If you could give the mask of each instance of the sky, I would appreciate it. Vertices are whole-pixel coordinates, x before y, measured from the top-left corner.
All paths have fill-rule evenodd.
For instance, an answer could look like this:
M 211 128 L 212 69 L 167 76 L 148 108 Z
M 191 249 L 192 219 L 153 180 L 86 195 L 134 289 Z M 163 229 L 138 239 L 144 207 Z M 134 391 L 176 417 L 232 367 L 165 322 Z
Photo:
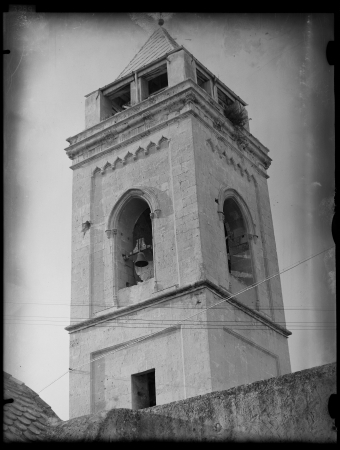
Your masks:
M 64 149 L 68 147 L 66 139 L 85 129 L 85 95 L 114 81 L 150 36 L 155 25 L 151 16 L 138 14 L 62 13 L 16 12 L 4 13 L 4 48 L 11 51 L 4 57 L 4 370 L 27 385 L 41 396 L 63 420 L 68 420 L 68 374 L 64 375 L 69 368 L 69 334 L 64 328 L 69 324 L 71 285 L 71 239 L 72 171 Z M 292 372 L 335 361 L 335 255 L 331 227 L 334 191 L 334 67 L 328 64 L 325 56 L 327 42 L 334 39 L 332 14 L 213 14 L 167 14 L 164 26 L 174 38 L 247 103 L 251 133 L 270 149 L 269 189 L 280 271 L 323 251 L 323 253 L 282 274 L 281 279 L 287 326 L 294 333 L 288 338 Z

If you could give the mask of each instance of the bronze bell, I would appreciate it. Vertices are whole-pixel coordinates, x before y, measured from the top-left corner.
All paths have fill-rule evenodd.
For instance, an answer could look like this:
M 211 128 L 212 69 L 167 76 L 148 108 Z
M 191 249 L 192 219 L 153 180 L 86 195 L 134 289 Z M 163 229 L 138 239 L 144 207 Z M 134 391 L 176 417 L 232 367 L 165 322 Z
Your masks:
M 140 267 L 144 267 L 148 265 L 148 261 L 147 261 L 143 252 L 139 252 L 137 255 L 136 261 L 135 262 L 135 266 Z

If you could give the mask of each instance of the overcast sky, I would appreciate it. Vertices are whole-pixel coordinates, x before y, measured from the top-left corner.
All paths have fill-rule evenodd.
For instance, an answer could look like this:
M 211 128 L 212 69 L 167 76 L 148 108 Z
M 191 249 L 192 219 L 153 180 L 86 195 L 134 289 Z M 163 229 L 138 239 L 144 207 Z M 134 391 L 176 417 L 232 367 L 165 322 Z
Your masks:
M 151 34 L 153 25 L 143 17 L 132 17 L 128 14 L 64 14 L 4 13 L 4 48 L 10 49 L 10 54 L 4 56 L 5 142 L 4 172 L 5 194 L 5 247 L 4 370 L 38 392 L 68 370 L 69 334 L 63 329 L 69 322 L 71 276 L 71 215 L 72 179 L 71 162 L 65 154 L 66 139 L 84 130 L 85 95 L 114 81 Z M 270 151 L 269 156 L 273 159 L 268 180 L 280 270 L 334 246 L 331 231 L 334 189 L 334 100 L 333 67 L 328 65 L 325 55 L 327 42 L 333 39 L 333 16 L 328 14 L 191 14 L 173 14 L 164 25 L 172 36 L 248 104 L 251 131 Z M 281 275 L 287 326 L 293 333 L 289 340 L 292 372 L 335 361 L 335 283 L 334 250 L 330 250 Z M 68 374 L 39 394 L 63 420 L 68 419 Z

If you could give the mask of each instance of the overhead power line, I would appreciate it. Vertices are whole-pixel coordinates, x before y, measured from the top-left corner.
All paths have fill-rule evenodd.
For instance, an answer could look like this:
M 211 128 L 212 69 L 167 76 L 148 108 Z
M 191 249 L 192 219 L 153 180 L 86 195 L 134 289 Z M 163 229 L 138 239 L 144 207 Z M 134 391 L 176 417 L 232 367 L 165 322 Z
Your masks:
M 201 309 L 195 313 L 177 322 L 176 325 L 180 325 L 187 320 L 204 312 L 213 308 L 218 305 L 257 286 L 294 268 L 307 261 L 335 247 L 333 245 L 332 247 L 322 251 L 296 263 L 259 282 L 252 285 L 245 289 L 222 300 L 206 308 Z M 174 328 L 174 324 L 173 324 L 158 331 L 133 339 L 129 343 L 95 358 L 90 361 L 77 366 L 71 368 L 55 380 L 38 392 L 40 393 L 70 371 L 76 370 L 109 355 L 125 349 L 142 341 L 156 335 L 161 333 L 170 328 Z

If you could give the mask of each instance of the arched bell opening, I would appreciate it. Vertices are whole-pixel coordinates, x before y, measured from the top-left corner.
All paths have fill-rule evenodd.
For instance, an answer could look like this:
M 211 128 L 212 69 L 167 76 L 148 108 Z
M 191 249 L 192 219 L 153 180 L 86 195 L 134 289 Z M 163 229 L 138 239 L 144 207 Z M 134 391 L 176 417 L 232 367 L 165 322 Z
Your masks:
M 152 224 L 150 214 L 151 212 L 149 206 L 139 217 L 136 222 L 133 231 L 133 257 L 135 272 L 137 277 L 137 281 L 146 281 L 154 276 L 153 263 L 152 233 Z
M 226 246 L 228 261 L 228 268 L 229 274 L 245 287 L 252 285 L 255 281 L 254 277 L 251 253 L 250 247 L 249 236 L 245 220 L 240 208 L 237 203 L 233 198 L 227 198 L 224 202 L 223 208 L 224 218 L 224 226 Z
M 118 221 L 117 232 L 117 246 L 118 284 L 118 290 L 135 285 L 154 277 L 153 252 L 152 241 L 152 224 L 150 214 L 150 207 L 146 201 L 138 197 L 134 197 L 128 201 L 122 210 Z

